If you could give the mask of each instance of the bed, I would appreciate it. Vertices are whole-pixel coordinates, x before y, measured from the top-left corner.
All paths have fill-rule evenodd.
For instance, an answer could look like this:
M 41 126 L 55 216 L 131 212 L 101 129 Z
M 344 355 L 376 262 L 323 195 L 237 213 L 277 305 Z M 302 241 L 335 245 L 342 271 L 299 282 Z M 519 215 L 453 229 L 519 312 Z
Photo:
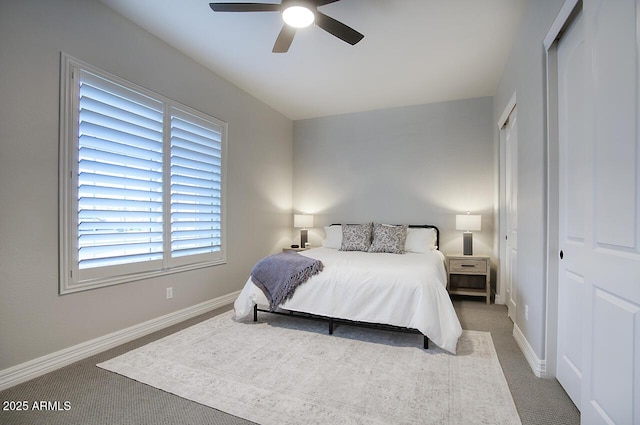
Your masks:
M 298 313 L 329 319 L 331 334 L 334 320 L 373 325 L 388 325 L 398 329 L 417 331 L 441 348 L 455 354 L 457 341 L 462 331 L 460 324 L 446 289 L 446 276 L 443 254 L 437 249 L 439 232 L 435 225 L 411 226 L 407 231 L 402 254 L 386 252 L 365 252 L 361 250 L 346 251 L 340 250 L 339 232 L 336 227 L 343 228 L 347 226 L 333 225 L 325 228 L 327 235 L 322 247 L 309 249 L 298 254 L 320 260 L 324 266 L 323 270 L 298 287 L 291 298 L 280 306 L 279 312 Z M 269 302 L 262 290 L 255 285 L 250 277 L 234 304 L 236 321 L 255 313 L 259 311 L 268 311 Z

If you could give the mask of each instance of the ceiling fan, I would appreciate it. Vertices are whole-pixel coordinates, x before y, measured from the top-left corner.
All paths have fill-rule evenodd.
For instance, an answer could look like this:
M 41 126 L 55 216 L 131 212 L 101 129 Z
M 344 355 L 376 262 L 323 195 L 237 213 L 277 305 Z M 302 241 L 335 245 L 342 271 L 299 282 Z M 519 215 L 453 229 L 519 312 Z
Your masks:
M 287 52 L 294 38 L 297 28 L 303 28 L 314 23 L 324 30 L 350 44 L 354 45 L 362 39 L 364 35 L 344 24 L 328 16 L 317 10 L 318 7 L 339 1 L 340 0 L 282 0 L 281 4 L 225 2 L 221 3 L 209 3 L 211 9 L 216 12 L 281 12 L 283 19 L 285 23 L 277 38 L 272 51 L 274 53 L 283 53 Z

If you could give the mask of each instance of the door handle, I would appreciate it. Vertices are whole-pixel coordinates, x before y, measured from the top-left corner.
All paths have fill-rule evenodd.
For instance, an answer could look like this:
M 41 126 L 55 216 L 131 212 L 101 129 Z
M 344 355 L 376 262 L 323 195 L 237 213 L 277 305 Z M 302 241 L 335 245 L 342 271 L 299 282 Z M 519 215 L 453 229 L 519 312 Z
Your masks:
M 561 260 L 563 259 L 564 255 L 563 250 L 560 250 L 559 256 Z

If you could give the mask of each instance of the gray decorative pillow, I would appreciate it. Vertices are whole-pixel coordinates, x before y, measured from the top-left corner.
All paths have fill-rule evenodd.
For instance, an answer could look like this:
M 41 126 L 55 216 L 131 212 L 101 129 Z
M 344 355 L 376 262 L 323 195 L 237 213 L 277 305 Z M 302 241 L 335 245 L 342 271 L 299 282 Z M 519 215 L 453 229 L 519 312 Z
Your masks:
M 374 223 L 373 226 L 373 241 L 369 249 L 369 252 L 376 253 L 385 253 L 404 254 L 405 241 L 406 239 L 408 226 L 404 225 L 398 226 Z
M 342 242 L 340 250 L 343 251 L 362 251 L 367 252 L 371 243 L 372 227 L 371 222 L 367 224 L 352 224 L 342 225 Z

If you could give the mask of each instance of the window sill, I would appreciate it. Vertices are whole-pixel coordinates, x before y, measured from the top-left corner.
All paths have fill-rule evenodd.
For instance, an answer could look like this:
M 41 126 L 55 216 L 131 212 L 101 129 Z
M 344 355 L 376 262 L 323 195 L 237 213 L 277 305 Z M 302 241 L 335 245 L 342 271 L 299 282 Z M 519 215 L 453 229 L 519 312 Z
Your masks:
M 115 285 L 153 278 L 209 267 L 226 264 L 226 257 L 215 260 L 193 264 L 178 266 L 168 269 L 118 276 L 88 280 L 75 283 L 69 281 L 61 278 L 59 291 L 59 295 L 63 295 Z

